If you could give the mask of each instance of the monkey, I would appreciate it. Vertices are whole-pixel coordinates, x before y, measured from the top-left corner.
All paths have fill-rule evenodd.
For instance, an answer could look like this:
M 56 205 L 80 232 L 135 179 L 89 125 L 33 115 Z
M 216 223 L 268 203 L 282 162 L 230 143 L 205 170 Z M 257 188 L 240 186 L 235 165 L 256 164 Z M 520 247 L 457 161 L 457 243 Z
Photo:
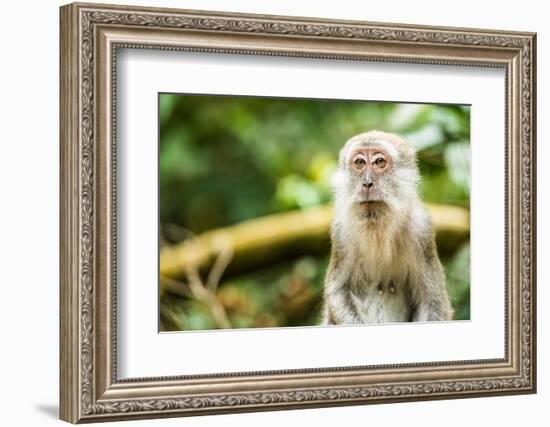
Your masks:
M 420 177 L 415 150 L 398 135 L 375 130 L 355 135 L 345 143 L 339 154 L 338 165 L 332 181 L 334 204 L 334 214 L 330 229 L 331 251 L 324 284 L 322 324 L 328 325 L 403 322 L 420 322 L 452 320 L 453 312 L 447 290 L 445 275 L 438 255 L 431 217 L 418 195 Z

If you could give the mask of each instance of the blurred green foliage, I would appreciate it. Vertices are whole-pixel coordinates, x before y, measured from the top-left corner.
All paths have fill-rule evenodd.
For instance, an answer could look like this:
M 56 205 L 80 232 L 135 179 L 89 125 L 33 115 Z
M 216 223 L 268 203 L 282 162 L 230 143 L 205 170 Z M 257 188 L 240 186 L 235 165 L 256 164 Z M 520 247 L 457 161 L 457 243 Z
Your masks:
M 330 202 L 330 178 L 336 167 L 338 151 L 348 138 L 358 133 L 374 129 L 399 133 L 417 149 L 422 178 L 421 193 L 424 201 L 469 207 L 470 177 L 470 152 L 469 141 L 470 115 L 468 106 L 332 100 L 161 94 L 159 102 L 160 148 L 159 156 L 161 244 L 175 243 L 207 230 L 278 212 L 305 208 Z M 314 325 L 319 320 L 322 286 L 327 260 L 326 256 L 320 258 L 304 257 L 235 277 L 223 278 L 218 289 L 218 297 L 226 311 L 233 327 Z M 216 327 L 208 308 L 203 303 L 165 293 L 161 300 L 161 323 L 165 330 L 209 329 Z M 469 319 L 469 243 L 448 259 L 443 259 L 456 319 Z

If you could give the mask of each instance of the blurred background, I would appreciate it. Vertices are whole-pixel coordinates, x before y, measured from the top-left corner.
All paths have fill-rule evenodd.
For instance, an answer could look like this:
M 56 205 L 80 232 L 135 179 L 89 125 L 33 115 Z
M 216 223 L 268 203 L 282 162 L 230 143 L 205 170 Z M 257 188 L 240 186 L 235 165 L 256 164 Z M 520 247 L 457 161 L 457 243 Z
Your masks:
M 337 154 L 346 140 L 357 133 L 375 129 L 398 133 L 416 148 L 422 177 L 420 191 L 434 218 L 438 246 L 456 319 L 463 320 L 470 318 L 469 205 L 470 177 L 469 110 L 466 106 L 355 101 L 159 94 L 160 145 L 159 149 L 160 225 L 160 331 L 316 325 L 320 321 L 323 283 L 329 252 L 328 227 L 331 216 L 330 179 L 337 165 Z

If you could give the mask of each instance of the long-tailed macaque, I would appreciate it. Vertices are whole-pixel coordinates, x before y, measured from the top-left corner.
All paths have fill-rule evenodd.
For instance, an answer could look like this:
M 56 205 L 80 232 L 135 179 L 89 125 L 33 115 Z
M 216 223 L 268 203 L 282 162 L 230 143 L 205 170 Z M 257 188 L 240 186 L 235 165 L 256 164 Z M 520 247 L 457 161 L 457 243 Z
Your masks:
M 451 320 L 452 310 L 447 291 L 444 272 L 437 253 L 431 218 L 418 195 L 417 188 L 420 177 L 413 148 L 397 135 L 378 131 L 371 131 L 354 136 L 346 142 L 339 155 L 339 166 L 333 180 L 334 198 L 334 217 L 331 228 L 331 257 L 325 281 L 323 324 L 350 324 L 391 322 Z

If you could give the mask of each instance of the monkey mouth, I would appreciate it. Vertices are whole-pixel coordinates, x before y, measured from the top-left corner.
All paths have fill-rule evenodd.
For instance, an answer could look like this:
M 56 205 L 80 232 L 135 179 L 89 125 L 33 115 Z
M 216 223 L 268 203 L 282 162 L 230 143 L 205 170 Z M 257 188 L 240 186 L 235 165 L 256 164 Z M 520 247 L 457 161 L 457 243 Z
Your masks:
M 383 200 L 363 200 L 359 201 L 359 205 L 360 205 L 366 208 L 376 208 L 385 205 L 385 202 L 381 201 Z
M 363 216 L 363 214 L 367 216 L 367 218 L 374 219 L 380 214 L 386 211 L 387 204 L 381 200 L 363 200 L 359 202 L 359 210 Z

